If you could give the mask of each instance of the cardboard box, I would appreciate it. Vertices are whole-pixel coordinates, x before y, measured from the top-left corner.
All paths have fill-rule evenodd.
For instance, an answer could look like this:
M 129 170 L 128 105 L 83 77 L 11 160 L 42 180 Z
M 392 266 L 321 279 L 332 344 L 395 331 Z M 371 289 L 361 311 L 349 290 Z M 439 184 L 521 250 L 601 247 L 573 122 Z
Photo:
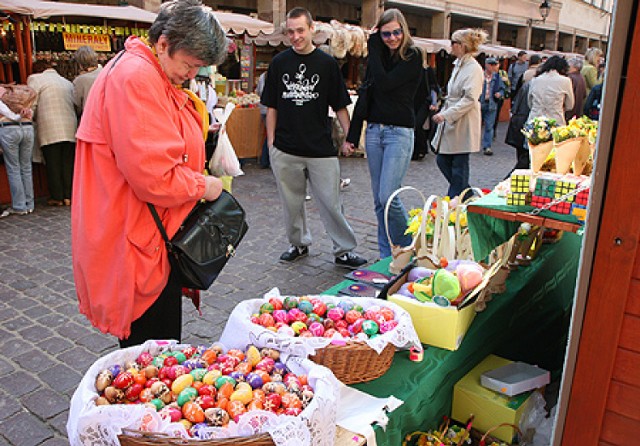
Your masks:
M 485 291 L 490 279 L 498 271 L 498 262 L 485 272 L 482 283 L 469 293 L 464 299 L 462 304 L 458 307 L 453 306 L 442 307 L 430 302 L 423 303 L 415 299 L 401 295 L 395 294 L 406 281 L 408 272 L 403 275 L 388 291 L 388 300 L 398 305 L 407 311 L 411 316 L 414 327 L 420 340 L 424 344 L 449 350 L 457 350 L 461 344 L 466 333 L 475 318 L 476 313 L 474 304 L 479 295 Z
M 547 371 L 536 366 L 522 362 L 514 362 L 504 366 L 485 372 L 481 376 L 481 385 L 489 389 L 509 396 L 513 396 L 546 386 L 550 381 L 550 373 Z
M 442 307 L 430 302 L 423 303 L 417 300 L 398 294 L 393 294 L 388 297 L 389 301 L 398 305 L 407 311 L 411 316 L 414 327 L 421 342 L 425 344 L 453 351 L 458 349 L 467 331 L 476 316 L 474 305 L 468 305 L 461 310 L 454 306 Z
M 486 372 L 509 364 L 513 362 L 494 355 L 489 355 L 480 363 L 455 384 L 453 397 L 452 418 L 462 423 L 466 422 L 470 415 L 474 415 L 473 427 L 484 432 L 502 423 L 507 423 L 518 425 L 521 418 L 526 409 L 531 396 L 530 392 L 511 397 L 506 396 L 481 386 L 481 375 Z M 508 443 L 512 443 L 516 433 L 515 429 L 509 426 L 505 426 L 493 431 L 491 435 Z

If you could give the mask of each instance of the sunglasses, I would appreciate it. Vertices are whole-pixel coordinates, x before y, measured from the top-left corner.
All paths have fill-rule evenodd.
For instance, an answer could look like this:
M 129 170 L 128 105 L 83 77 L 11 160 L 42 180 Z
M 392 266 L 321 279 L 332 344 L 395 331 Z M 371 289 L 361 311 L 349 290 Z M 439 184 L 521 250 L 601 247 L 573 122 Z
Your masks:
M 388 39 L 392 37 L 392 36 L 396 37 L 400 37 L 404 34 L 401 28 L 399 28 L 392 31 L 381 31 L 381 37 L 384 39 Z
M 461 45 L 462 43 L 460 41 L 456 40 L 451 40 L 451 43 L 452 45 L 455 44 Z

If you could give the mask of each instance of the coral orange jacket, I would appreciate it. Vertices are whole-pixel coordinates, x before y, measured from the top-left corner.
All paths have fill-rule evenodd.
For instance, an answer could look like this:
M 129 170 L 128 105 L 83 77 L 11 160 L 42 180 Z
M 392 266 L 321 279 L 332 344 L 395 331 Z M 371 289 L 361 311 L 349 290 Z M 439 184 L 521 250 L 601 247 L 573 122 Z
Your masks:
M 203 171 L 205 156 L 200 117 L 186 93 L 172 85 L 149 48 L 136 37 L 130 37 L 125 44 L 126 51 L 119 59 L 115 58 L 102 70 L 90 92 L 78 132 L 73 189 L 72 224 L 72 244 L 73 266 L 80 311 L 100 330 L 123 339 L 129 336 L 131 323 L 142 315 L 158 297 L 166 284 L 170 270 L 166 248 L 146 203 L 155 204 L 170 239 L 205 190 Z

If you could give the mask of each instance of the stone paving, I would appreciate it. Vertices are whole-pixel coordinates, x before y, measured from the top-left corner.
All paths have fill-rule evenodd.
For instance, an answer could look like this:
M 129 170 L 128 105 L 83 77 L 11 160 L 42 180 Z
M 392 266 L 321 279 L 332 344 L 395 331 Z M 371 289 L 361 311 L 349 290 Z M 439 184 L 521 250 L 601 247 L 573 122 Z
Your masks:
M 55 446 L 68 444 L 66 429 L 70 398 L 84 373 L 95 360 L 117 348 L 116 338 L 98 332 L 78 311 L 71 264 L 70 241 L 70 209 L 63 207 L 48 207 L 39 201 L 34 214 L 22 217 L 12 216 L 0 221 L 0 445 L 32 446 L 37 445 Z M 245 175 L 234 180 L 233 191 L 246 210 L 250 229 L 238 250 L 237 256 L 230 261 L 211 289 L 203 294 L 202 317 L 187 300 L 183 306 L 183 342 L 198 344 L 218 340 L 231 311 L 239 301 L 260 296 L 276 285 L 283 293 L 294 294 L 318 293 L 340 281 L 345 270 L 334 267 L 330 241 L 324 231 L 313 198 L 307 205 L 314 242 L 307 257 L 289 266 L 278 263 L 278 257 L 288 246 L 283 227 L 281 209 L 274 179 L 270 169 L 260 169 L 253 162 L 244 165 Z M 355 230 L 359 243 L 357 252 L 372 261 L 377 260 L 376 226 L 366 161 L 362 158 L 342 158 L 342 176 L 351 178 L 351 183 L 343 192 L 345 214 Z M 493 156 L 471 155 L 471 185 L 489 189 L 507 175 L 515 163 L 515 150 L 496 141 Z M 405 184 L 414 186 L 426 194 L 446 192 L 446 184 L 435 163 L 435 157 L 431 154 L 421 161 L 412 161 Z M 409 206 L 422 205 L 408 193 L 405 200 Z M 503 141 L 506 124 L 500 123 L 497 141 Z

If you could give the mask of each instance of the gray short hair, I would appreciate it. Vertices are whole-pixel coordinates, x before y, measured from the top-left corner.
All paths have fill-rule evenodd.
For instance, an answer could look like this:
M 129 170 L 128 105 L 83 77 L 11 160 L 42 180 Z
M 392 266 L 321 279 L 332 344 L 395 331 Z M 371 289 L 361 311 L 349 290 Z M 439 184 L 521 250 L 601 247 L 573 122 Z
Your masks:
M 568 60 L 568 62 L 569 66 L 574 68 L 579 71 L 581 70 L 583 66 L 583 62 L 581 58 L 575 57 L 573 57 Z
M 203 5 L 200 0 L 174 0 L 163 4 L 156 19 L 149 29 L 149 41 L 153 44 L 159 40 L 160 36 L 164 35 L 168 41 L 168 52 L 171 57 L 176 51 L 181 50 L 209 65 L 215 65 L 223 62 L 227 55 L 227 40 L 225 32 L 217 20 L 211 8 Z
M 89 68 L 98 66 L 98 56 L 94 49 L 89 46 L 81 46 L 75 51 L 74 55 L 74 59 L 83 70 Z

